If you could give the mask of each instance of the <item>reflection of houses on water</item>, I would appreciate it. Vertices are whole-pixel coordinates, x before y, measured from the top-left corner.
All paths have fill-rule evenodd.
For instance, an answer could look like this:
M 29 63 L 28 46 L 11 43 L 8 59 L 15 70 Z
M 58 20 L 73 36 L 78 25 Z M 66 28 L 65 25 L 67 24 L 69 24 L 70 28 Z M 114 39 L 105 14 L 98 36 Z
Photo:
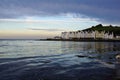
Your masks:
M 119 40 L 120 36 L 118 35 L 114 36 L 114 33 L 107 32 L 103 31 L 73 31 L 69 32 L 62 32 L 61 35 L 62 39 L 80 39 L 84 38 L 89 39 L 113 39 L 118 38 Z
M 99 53 L 103 53 L 108 52 L 112 51 L 110 52 L 115 51 L 114 43 L 110 43 L 100 42 L 95 42 L 92 48 L 93 49 L 97 51 Z
M 112 43 L 100 42 L 86 42 L 83 44 L 84 46 L 81 45 L 84 51 L 89 51 L 95 53 L 102 53 L 100 54 L 108 52 L 112 52 L 120 50 L 118 47 L 119 47 L 119 46 L 111 42 Z
M 86 51 L 87 53 L 87 51 L 91 53 L 98 53 L 102 54 L 103 53 L 116 51 L 119 49 L 117 47 L 119 46 L 111 42 L 110 43 L 102 42 L 79 42 L 81 43 L 77 42 L 65 42 L 61 45 L 64 47 L 70 48 L 68 49 L 71 50 L 73 49 L 74 50 L 78 49 L 80 51 Z
M 102 54 L 102 53 L 106 53 L 106 52 L 116 52 L 116 51 L 120 51 L 119 45 L 113 42 L 68 42 L 66 41 L 64 42 L 64 44 L 62 44 L 65 47 L 67 46 L 68 48 L 71 48 L 69 50 L 74 49 L 74 50 L 77 49 L 81 51 L 88 51 L 92 53 L 93 52 L 93 53 L 101 53 Z M 69 47 L 68 47 L 69 46 Z

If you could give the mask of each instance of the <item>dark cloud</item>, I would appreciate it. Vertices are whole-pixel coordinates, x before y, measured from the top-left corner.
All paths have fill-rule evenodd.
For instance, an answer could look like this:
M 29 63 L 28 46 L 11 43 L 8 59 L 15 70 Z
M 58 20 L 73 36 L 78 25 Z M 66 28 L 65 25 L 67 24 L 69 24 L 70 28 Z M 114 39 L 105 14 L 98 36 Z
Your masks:
M 0 18 L 16 18 L 24 16 L 45 16 L 58 15 L 62 13 L 69 13 L 80 14 L 93 18 L 98 18 L 100 21 L 112 23 L 119 23 L 120 21 L 120 5 L 119 7 L 120 0 L 1 0 L 0 3 Z

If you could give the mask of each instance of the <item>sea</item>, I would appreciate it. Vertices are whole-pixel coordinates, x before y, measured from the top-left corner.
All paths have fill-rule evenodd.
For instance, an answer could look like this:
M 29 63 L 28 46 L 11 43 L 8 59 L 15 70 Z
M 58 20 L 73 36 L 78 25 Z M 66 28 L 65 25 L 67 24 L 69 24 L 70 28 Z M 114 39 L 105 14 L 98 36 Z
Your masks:
M 49 41 L 31 40 L 0 40 L 0 80 L 115 80 L 116 74 L 116 70 L 117 70 L 115 66 L 116 62 L 116 60 L 115 56 L 118 54 L 120 54 L 120 42 L 84 42 L 64 41 Z

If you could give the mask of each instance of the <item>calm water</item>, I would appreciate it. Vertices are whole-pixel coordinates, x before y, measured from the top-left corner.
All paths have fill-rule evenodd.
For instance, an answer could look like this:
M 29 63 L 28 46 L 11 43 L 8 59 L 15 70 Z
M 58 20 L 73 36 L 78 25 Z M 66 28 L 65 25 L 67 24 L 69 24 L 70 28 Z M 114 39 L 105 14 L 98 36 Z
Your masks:
M 116 60 L 115 59 L 116 54 L 120 53 L 120 43 L 118 42 L 75 42 L 49 41 L 44 41 L 24 40 L 0 40 L 0 80 L 113 80 L 115 76 L 115 65 L 114 65 Z

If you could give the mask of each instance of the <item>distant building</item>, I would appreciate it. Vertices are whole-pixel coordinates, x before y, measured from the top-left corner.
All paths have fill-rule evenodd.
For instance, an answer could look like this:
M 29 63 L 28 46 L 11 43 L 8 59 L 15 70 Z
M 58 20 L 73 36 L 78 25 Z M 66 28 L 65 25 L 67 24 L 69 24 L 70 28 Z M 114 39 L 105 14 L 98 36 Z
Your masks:
M 61 39 L 61 37 L 59 36 L 55 36 L 54 39 Z
M 109 34 L 111 33 L 105 33 L 104 35 L 104 39 L 114 39 L 114 34 L 113 33 Z
M 62 32 L 61 37 L 63 39 L 69 39 L 69 32 Z
M 98 39 L 103 39 L 104 37 L 105 32 L 104 31 L 98 32 L 100 31 L 95 31 L 95 38 Z
M 116 38 L 119 39 L 120 39 L 120 35 L 116 35 Z
M 114 36 L 113 31 L 110 35 L 109 33 L 109 39 L 114 39 Z
M 62 32 L 61 34 L 61 38 L 64 39 L 73 39 L 78 38 L 76 39 L 86 38 L 99 39 L 114 39 L 114 34 L 112 33 L 107 32 L 103 31 L 71 31 L 69 32 Z M 120 36 L 117 36 L 115 37 L 120 39 Z
M 77 34 L 76 33 L 78 32 L 72 31 L 70 32 L 69 33 L 69 39 L 77 38 Z

